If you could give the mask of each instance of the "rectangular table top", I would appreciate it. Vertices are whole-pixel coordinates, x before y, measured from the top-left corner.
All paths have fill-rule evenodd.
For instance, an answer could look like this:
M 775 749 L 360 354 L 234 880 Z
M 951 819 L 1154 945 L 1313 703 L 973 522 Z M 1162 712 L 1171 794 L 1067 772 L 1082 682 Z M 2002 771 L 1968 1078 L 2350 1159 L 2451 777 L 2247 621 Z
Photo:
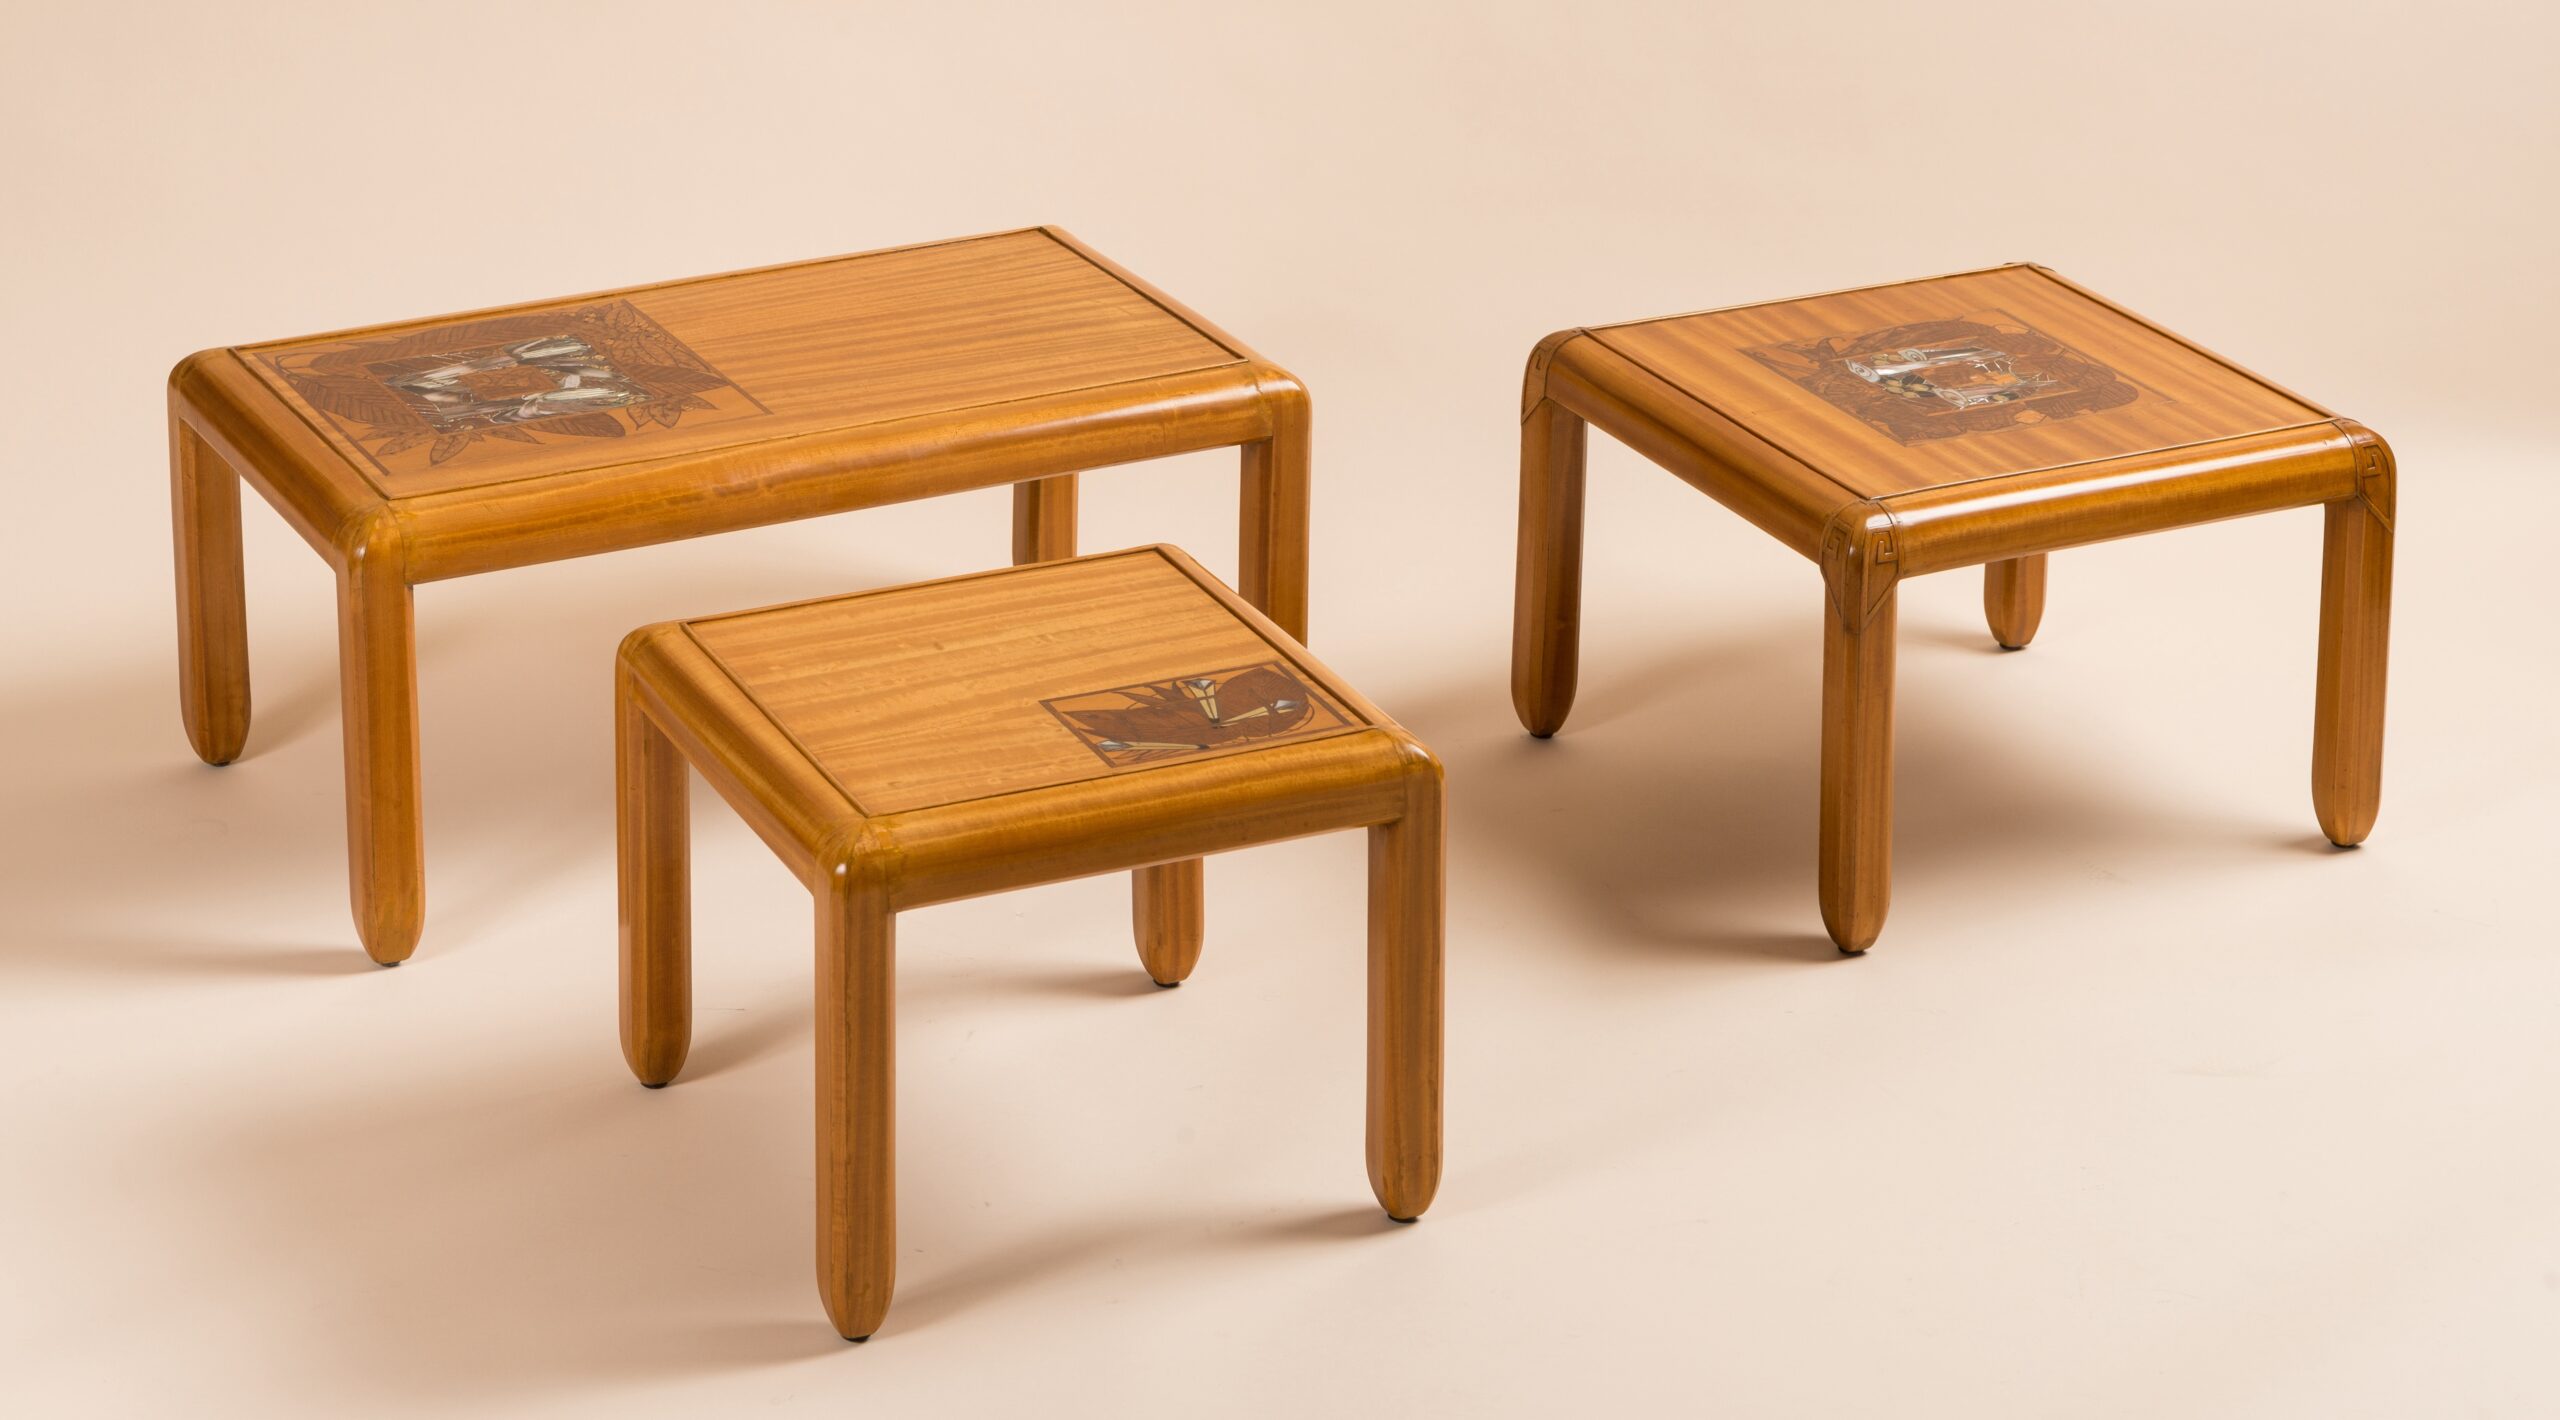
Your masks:
M 775 725 L 866 814 L 877 816 L 1062 784 L 1358 730 L 1371 724 L 1351 696 L 1331 687 L 1296 647 L 1265 636 L 1211 590 L 1185 558 L 1145 549 L 689 621 L 683 628 Z
M 386 498 L 412 497 L 973 408 L 1237 363 L 1241 353 L 1043 228 L 821 260 L 236 348 L 259 378 Z
M 1940 486 L 2188 446 L 2325 421 L 2330 414 L 2037 267 L 2011 267 L 1589 329 L 1593 340 L 1860 497 L 1876 499 Z

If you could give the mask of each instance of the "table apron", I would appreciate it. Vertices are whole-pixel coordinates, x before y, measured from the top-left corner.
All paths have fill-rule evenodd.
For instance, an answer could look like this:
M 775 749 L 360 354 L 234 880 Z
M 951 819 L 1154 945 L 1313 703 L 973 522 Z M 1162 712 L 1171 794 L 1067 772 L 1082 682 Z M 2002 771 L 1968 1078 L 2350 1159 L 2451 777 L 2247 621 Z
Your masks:
M 1908 577 L 2109 540 L 2353 497 L 2358 493 L 2356 454 L 2347 432 L 2335 423 L 2321 423 L 2227 440 L 2205 449 L 2186 449 L 1898 494 L 1879 500 L 1893 523 L 1893 554 L 1899 576 Z
M 940 416 L 713 451 L 701 455 L 397 500 L 413 583 L 446 579 L 1257 441 L 1274 432 L 1269 407 L 1256 385 L 1229 366 L 1100 399 L 1094 391 L 963 421 Z
M 857 814 L 838 788 L 815 767 L 793 753 L 774 753 L 773 743 L 783 738 L 752 700 L 679 624 L 646 628 L 628 637 L 618 658 L 617 695 L 632 697 L 691 765 L 804 884 L 816 890 L 826 879 L 825 849 Z
M 1546 370 L 1544 396 L 1620 440 L 1801 554 L 1815 557 L 1827 513 L 1855 496 L 1831 480 L 1787 456 L 1586 335 L 1560 346 Z
M 332 566 L 343 566 L 362 519 L 384 507 L 380 495 L 299 419 L 274 401 L 232 351 L 217 349 L 189 357 L 173 371 L 168 388 L 170 416 L 196 431 L 237 476 L 252 488 Z
M 1370 729 L 1186 764 L 1180 764 L 872 819 L 868 828 L 893 861 L 884 874 L 900 909 L 1171 862 L 1311 835 L 1393 822 L 1406 814 L 1417 779 L 1435 772 L 1431 759 L 1399 731 Z

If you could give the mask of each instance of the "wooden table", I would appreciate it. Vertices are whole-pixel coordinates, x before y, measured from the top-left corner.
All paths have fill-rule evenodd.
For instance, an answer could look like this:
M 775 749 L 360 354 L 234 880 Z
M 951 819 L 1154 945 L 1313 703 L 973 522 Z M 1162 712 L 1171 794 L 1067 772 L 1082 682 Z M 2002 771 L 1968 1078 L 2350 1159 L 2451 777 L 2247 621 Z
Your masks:
M 1819 893 L 1825 924 L 1842 950 L 1862 951 L 1878 937 L 1889 900 L 1895 592 L 1903 577 L 1985 564 L 1985 613 L 2002 646 L 2025 647 L 2041 618 L 2049 550 L 2313 503 L 2327 508 L 2311 782 L 2317 820 L 2333 843 L 2352 847 L 2370 832 L 2378 806 L 2396 469 L 2382 438 L 2037 266 L 2016 265 L 1934 279 L 1554 334 L 1535 347 L 1525 378 L 1513 699 L 1525 727 L 1542 738 L 1559 729 L 1575 696 L 1586 422 L 1599 425 L 1820 566 L 1826 587 Z
M 241 753 L 250 707 L 236 474 L 264 495 L 337 571 L 353 911 L 367 952 L 388 965 L 412 953 L 424 915 L 412 589 L 413 584 L 986 486 L 1015 484 L 1012 556 L 1022 562 L 1074 553 L 1077 470 L 1234 444 L 1242 446 L 1241 579 L 1245 595 L 1295 635 L 1305 631 L 1309 402 L 1298 381 L 1192 312 L 1056 229 L 1041 228 L 195 354 L 175 367 L 169 386 L 183 719 L 198 755 L 220 765 Z M 1198 887 L 1177 864 L 1143 882 L 1140 899 L 1176 904 Z
M 1443 836 L 1442 769 L 1429 751 L 1179 550 L 1155 547 L 647 628 L 626 639 L 616 667 L 623 1053 L 644 1084 L 663 1086 L 682 1068 L 690 1038 L 687 764 L 700 772 L 810 888 L 816 900 L 818 1276 L 827 1312 L 845 1337 L 863 1339 L 882 1322 L 894 1283 L 894 917 L 902 909 L 1341 829 L 1369 830 L 1368 1170 L 1374 1194 L 1392 1217 L 1409 1221 L 1429 1206 L 1440 1172 Z M 1159 985 L 1179 984 L 1199 957 L 1197 929 L 1176 938 L 1140 933 L 1140 961 Z

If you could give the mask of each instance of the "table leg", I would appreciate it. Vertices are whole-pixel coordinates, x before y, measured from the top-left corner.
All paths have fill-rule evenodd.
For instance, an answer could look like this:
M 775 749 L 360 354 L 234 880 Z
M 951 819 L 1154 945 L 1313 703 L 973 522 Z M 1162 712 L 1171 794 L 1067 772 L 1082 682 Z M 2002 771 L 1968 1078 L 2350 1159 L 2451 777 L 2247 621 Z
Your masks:
M 659 1088 L 676 1077 L 688 1055 L 692 1017 L 689 876 L 689 769 L 681 754 L 640 705 L 628 667 L 617 664 L 616 773 L 620 941 L 619 1002 L 621 1044 L 629 1066 L 642 1084 Z
M 2032 641 L 2043 613 L 2046 583 L 2047 555 L 2036 554 L 1992 563 L 1985 567 L 1984 604 L 1986 619 L 1998 644 L 2008 650 L 2022 649 Z
M 1442 1155 L 1444 819 L 1443 778 L 1439 764 L 1425 757 L 1417 760 L 1404 817 L 1369 830 L 1367 1169 L 1375 1195 L 1387 1213 L 1399 1221 L 1413 1221 L 1430 1205 L 1439 1183 Z
M 2327 504 L 2317 670 L 2312 789 L 2316 815 L 2325 835 L 2341 848 L 2357 845 L 2369 834 L 2379 810 L 2393 542 L 2388 454 L 2382 456 L 2384 486 L 2379 492 Z
M 182 722 L 195 751 L 206 763 L 221 765 L 233 761 L 243 749 L 251 714 L 238 476 L 195 431 L 174 415 L 169 420 Z
M 1133 875 L 1133 928 L 1141 961 L 1151 978 L 1160 986 L 1177 986 L 1195 967 L 1203 946 L 1205 885 L 1202 862 L 1192 860 L 1139 869 Z M 1015 485 L 1012 555 L 1016 566 L 1076 556 L 1076 475 L 1068 474 Z
M 1203 861 L 1196 859 L 1137 870 L 1132 879 L 1134 924 L 1139 956 L 1148 975 L 1160 988 L 1177 986 L 1194 970 L 1202 951 L 1205 933 L 1205 877 Z
M 1898 591 L 1887 588 L 1859 626 L 1835 607 L 1825 607 L 1824 681 L 1822 710 L 1819 895 L 1824 921 L 1842 952 L 1862 952 L 1878 938 L 1889 905 L 1893 783 L 1893 689 Z
M 1269 392 L 1274 428 L 1269 438 L 1242 446 L 1239 515 L 1240 593 L 1292 636 L 1304 641 L 1307 627 L 1308 595 L 1311 406 L 1303 391 L 1290 387 Z M 1151 979 L 1161 986 L 1176 986 L 1190 974 L 1202 953 L 1205 930 L 1205 864 L 1195 859 L 1139 869 L 1133 880 L 1133 921 L 1139 956 Z
M 1310 489 L 1311 406 L 1303 392 L 1292 387 L 1269 395 L 1275 428 L 1269 438 L 1242 446 L 1241 465 L 1239 592 L 1289 634 L 1302 642 L 1307 638 Z
M 1512 657 L 1512 699 L 1521 722 L 1534 736 L 1551 737 L 1566 719 L 1577 688 L 1587 426 L 1584 419 L 1544 399 L 1529 412 L 1522 429 L 1514 637 Z
M 818 894 L 816 906 L 816 1264 L 819 1287 L 829 1318 L 847 1340 L 864 1340 L 880 1326 L 891 1300 L 896 1270 L 894 1127 L 895 1084 L 894 915 L 885 891 L 856 864 L 840 865 Z
M 396 964 L 413 953 L 423 922 L 423 870 L 413 606 L 397 529 L 386 516 L 360 531 L 346 552 L 339 576 L 340 665 L 352 905 L 365 950 L 379 964 Z
M 1077 475 L 1070 473 L 1014 484 L 1012 559 L 1015 565 L 1070 558 L 1076 554 L 1077 532 Z

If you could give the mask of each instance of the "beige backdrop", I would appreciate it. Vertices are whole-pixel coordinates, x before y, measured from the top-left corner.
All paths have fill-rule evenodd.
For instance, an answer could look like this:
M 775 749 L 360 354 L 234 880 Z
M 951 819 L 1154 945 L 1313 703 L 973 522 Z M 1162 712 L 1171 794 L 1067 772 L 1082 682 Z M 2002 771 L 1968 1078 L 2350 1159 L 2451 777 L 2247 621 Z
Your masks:
M 6 767 L 0 791 L 0 1410 L 14 1415 L 893 1414 L 2521 1417 L 2560 1414 L 2560 953 L 2552 940 L 2551 373 L 2560 360 L 2549 7 L 1936 4 L 962 7 L 10 5 L 0 66 L 5 162 Z M 1044 221 L 1063 224 L 1297 370 L 1317 396 L 1316 647 L 1446 754 L 1453 788 L 1449 1170 L 1439 1206 L 1411 1230 L 1378 1219 L 1360 1172 L 1360 846 L 1347 836 L 1239 855 L 1212 867 L 1212 944 L 1186 990 L 1145 987 L 1113 879 L 934 909 L 904 928 L 901 1295 L 876 1342 L 837 1342 L 811 1287 L 807 900 L 715 799 L 700 800 L 698 1064 L 664 1095 L 635 1087 L 615 1050 L 607 658 L 637 623 L 965 570 L 1002 560 L 1005 499 L 992 493 L 429 587 L 420 594 L 432 912 L 420 957 L 398 973 L 365 966 L 345 912 L 329 578 L 272 513 L 248 516 L 257 718 L 245 761 L 217 773 L 191 759 L 175 716 L 160 379 L 191 348 Z M 1895 913 L 1872 959 L 1835 960 L 1812 902 L 1819 587 L 1809 567 L 1617 446 L 1595 442 L 1586 689 L 1563 739 L 1527 742 L 1505 699 L 1517 378 L 1547 330 L 2017 259 L 2041 260 L 2388 433 L 2405 469 L 2386 811 L 2368 848 L 2328 851 L 2306 794 L 2318 517 L 2306 511 L 2060 556 L 2036 648 L 1994 655 L 1966 574 L 1907 590 Z M 1088 479 L 1087 547 L 1173 539 L 1232 571 L 1232 460 L 1201 456 Z

